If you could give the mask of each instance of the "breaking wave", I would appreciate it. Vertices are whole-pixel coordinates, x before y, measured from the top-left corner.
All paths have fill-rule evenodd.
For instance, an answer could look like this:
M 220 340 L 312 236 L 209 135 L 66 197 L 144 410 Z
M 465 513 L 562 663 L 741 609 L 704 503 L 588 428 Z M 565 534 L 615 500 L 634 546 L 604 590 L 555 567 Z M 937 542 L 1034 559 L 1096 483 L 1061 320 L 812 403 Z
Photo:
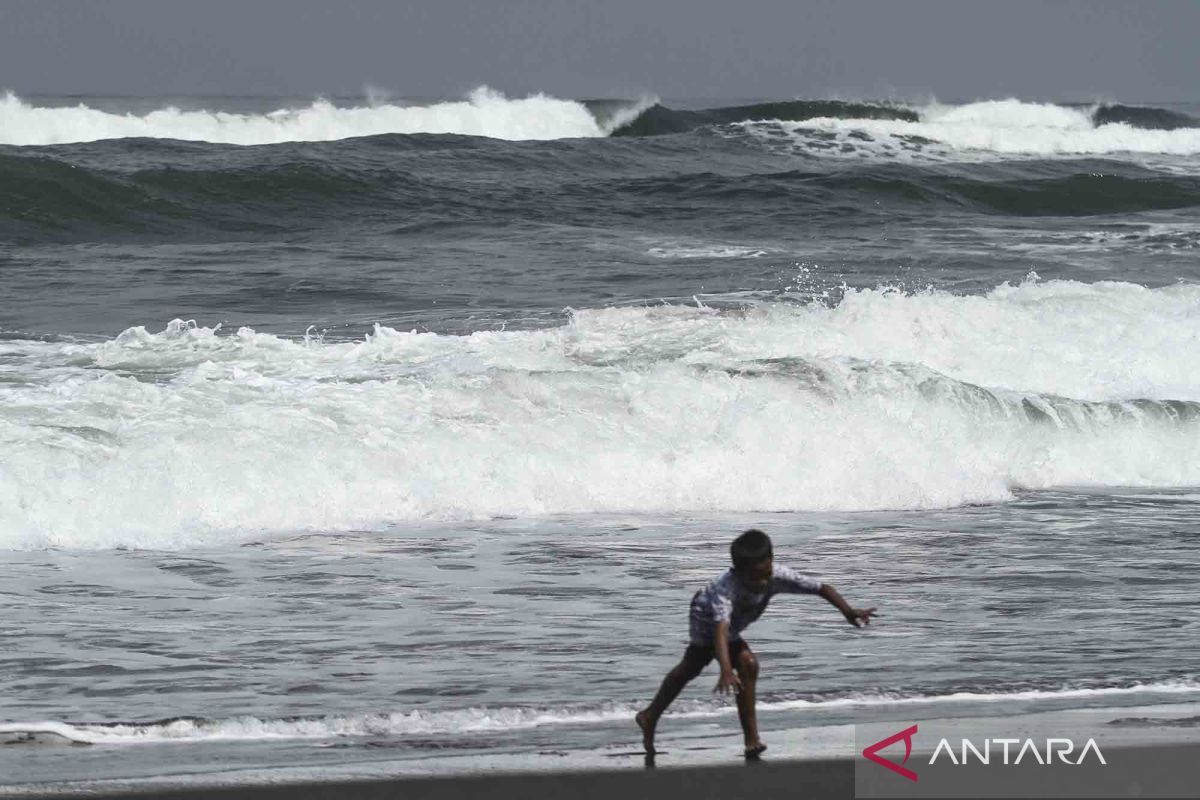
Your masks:
M 165 107 L 145 114 L 112 113 L 81 104 L 71 107 L 38 107 L 25 102 L 10 93 L 0 101 L 0 145 L 49 145 L 124 138 L 156 138 L 244 145 L 255 145 L 297 141 L 323 141 L 386 134 L 458 134 L 512 140 L 535 140 L 605 136 L 609 132 L 583 103 L 539 94 L 513 100 L 483 86 L 461 101 L 419 105 L 382 104 L 343 108 L 321 99 L 303 108 L 282 108 L 262 115 Z M 632 101 L 608 112 L 608 125 L 619 125 L 641 106 Z
M 761 137 L 788 136 L 801 151 L 814 153 L 886 156 L 919 156 L 952 159 L 960 155 L 1031 156 L 1104 155 L 1126 153 L 1182 156 L 1200 154 L 1200 120 L 1172 110 L 1120 106 L 1076 107 L 1007 99 L 956 105 L 935 104 L 919 109 L 917 119 L 842 118 L 837 116 L 817 117 L 801 120 L 775 119 L 749 120 L 738 124 L 745 132 Z
M 360 342 L 293 340 L 242 329 L 233 335 L 176 321 L 159 334 L 137 327 L 101 344 L 0 341 L 0 449 L 0 548 L 187 547 L 276 531 L 365 529 L 407 521 L 564 513 L 936 508 L 1006 500 L 1015 488 L 1063 485 L 1182 486 L 1200 485 L 1200 287 L 1184 285 L 1154 290 L 1128 283 L 1029 282 L 977 296 L 848 289 L 835 304 L 773 302 L 738 312 L 673 306 L 578 311 L 560 328 L 451 336 L 378 328 Z
M 614 135 L 637 136 L 674 134 L 703 127 L 734 125 L 762 135 L 780 131 L 799 137 L 808 152 L 888 155 L 888 146 L 897 152 L 940 152 L 947 155 L 954 150 L 1049 156 L 1067 154 L 1153 153 L 1185 155 L 1200 153 L 1200 119 L 1172 109 L 1106 104 L 1089 107 L 1026 102 L 1009 98 L 956 105 L 934 104 L 913 108 L 891 105 L 829 101 L 796 101 L 700 110 L 674 110 L 655 104 L 626 124 L 615 129 Z
M 657 136 L 748 125 L 753 132 L 766 124 L 790 133 L 823 133 L 852 148 L 863 141 L 933 143 L 956 150 L 1047 155 L 1132 153 L 1193 154 L 1200 152 L 1200 120 L 1175 109 L 1115 104 L 1084 106 L 1025 102 L 1013 99 L 908 107 L 900 104 L 825 100 L 794 100 L 702 109 L 672 109 L 649 97 L 637 100 L 577 101 L 539 94 L 514 99 L 482 86 L 462 100 L 406 105 L 383 102 L 346 108 L 322 99 L 303 107 L 283 107 L 267 113 L 189 110 L 168 106 L 145 113 L 117 113 L 87 106 L 37 106 L 10 93 L 0 100 L 0 144 L 41 146 L 127 138 L 146 138 L 247 145 L 333 140 L 389 134 L 452 134 L 516 140 Z M 812 152 L 829 151 L 814 140 Z

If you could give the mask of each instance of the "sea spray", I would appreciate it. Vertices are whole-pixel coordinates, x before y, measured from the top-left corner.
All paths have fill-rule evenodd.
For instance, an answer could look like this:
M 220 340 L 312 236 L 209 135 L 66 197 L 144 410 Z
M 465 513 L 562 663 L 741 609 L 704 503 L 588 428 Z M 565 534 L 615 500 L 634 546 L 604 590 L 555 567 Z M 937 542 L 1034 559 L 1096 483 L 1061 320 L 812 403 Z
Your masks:
M 465 99 L 424 105 L 396 105 L 373 96 L 365 106 L 341 107 L 321 98 L 304 107 L 284 108 L 261 114 L 181 109 L 169 106 L 140 115 L 132 113 L 116 114 L 80 104 L 68 107 L 48 107 L 31 104 L 10 93 L 0 100 L 0 144 L 47 145 L 133 137 L 158 138 L 246 145 L 256 145 L 295 141 L 322 141 L 383 134 L 460 134 L 512 140 L 531 140 L 605 136 L 607 131 L 582 103 L 539 94 L 513 99 L 481 86 Z M 630 101 L 631 110 L 618 111 L 611 124 L 618 125 L 640 106 Z
M 788 135 L 797 147 L 824 155 L 863 156 L 908 160 L 927 158 L 952 161 L 964 158 L 1047 157 L 1088 155 L 1143 154 L 1186 156 L 1200 154 L 1200 127 L 1182 125 L 1169 129 L 1139 127 L 1127 121 L 1097 121 L 1095 109 L 1026 102 L 1012 99 L 984 101 L 961 105 L 932 104 L 918 109 L 918 120 L 817 117 L 800 120 L 776 119 L 746 120 L 736 124 L 741 131 L 766 138 L 779 131 Z M 829 138 L 833 136 L 836 146 L 830 145 Z
M 1003 501 L 1014 490 L 1067 484 L 1177 486 L 1200 484 L 1200 366 L 1187 342 L 1198 336 L 1197 289 L 1030 281 L 976 296 L 883 289 L 846 291 L 837 305 L 776 303 L 740 311 L 672 306 L 577 311 L 559 328 L 451 336 L 378 328 L 361 341 L 294 340 L 242 329 L 231 335 L 178 320 L 156 335 L 138 327 L 99 344 L 5 341 L 17 379 L 2 385 L 0 547 L 194 546 L 273 531 L 366 528 L 408 521 L 565 513 L 921 509 Z

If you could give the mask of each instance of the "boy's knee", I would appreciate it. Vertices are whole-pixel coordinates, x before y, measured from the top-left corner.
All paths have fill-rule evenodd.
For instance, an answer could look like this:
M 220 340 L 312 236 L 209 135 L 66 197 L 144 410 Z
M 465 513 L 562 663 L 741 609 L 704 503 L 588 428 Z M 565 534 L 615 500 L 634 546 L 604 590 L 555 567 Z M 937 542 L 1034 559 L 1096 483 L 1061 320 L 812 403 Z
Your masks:
M 756 656 L 750 651 L 745 649 L 738 657 L 738 671 L 752 678 L 758 676 L 759 666 Z

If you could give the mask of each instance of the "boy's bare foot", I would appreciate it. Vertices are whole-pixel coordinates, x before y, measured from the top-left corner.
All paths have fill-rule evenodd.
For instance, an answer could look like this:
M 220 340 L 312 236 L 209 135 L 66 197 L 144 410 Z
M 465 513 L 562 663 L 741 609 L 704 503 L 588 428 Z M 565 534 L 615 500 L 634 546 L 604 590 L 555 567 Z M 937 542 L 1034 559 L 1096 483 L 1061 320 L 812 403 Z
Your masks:
M 642 732 L 644 749 L 647 756 L 652 758 L 656 753 L 654 742 L 656 723 L 651 722 L 645 710 L 636 713 L 635 720 Z
M 761 754 L 767 749 L 766 745 L 760 742 L 758 742 L 752 745 L 748 745 L 745 749 L 745 757 L 747 761 L 755 761 L 760 760 Z

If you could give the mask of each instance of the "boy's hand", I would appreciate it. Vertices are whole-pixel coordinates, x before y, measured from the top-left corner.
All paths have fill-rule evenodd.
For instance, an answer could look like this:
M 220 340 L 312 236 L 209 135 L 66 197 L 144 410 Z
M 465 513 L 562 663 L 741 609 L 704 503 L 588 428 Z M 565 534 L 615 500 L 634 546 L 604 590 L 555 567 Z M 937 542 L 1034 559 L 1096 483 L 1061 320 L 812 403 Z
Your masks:
M 865 609 L 859 609 L 851 608 L 845 613 L 845 617 L 849 623 L 856 627 L 860 627 L 865 624 L 869 626 L 870 620 L 873 616 L 879 616 L 876 612 L 876 607 Z
M 819 590 L 818 594 L 838 609 L 849 623 L 856 627 L 860 627 L 864 624 L 869 624 L 872 617 L 877 615 L 875 607 L 860 609 L 851 607 L 834 587 L 828 583 L 824 583 Z
M 726 670 L 722 669 L 720 676 L 714 691 L 723 694 L 727 694 L 731 689 L 736 693 L 740 693 L 742 689 L 741 681 L 737 674 L 732 670 Z

